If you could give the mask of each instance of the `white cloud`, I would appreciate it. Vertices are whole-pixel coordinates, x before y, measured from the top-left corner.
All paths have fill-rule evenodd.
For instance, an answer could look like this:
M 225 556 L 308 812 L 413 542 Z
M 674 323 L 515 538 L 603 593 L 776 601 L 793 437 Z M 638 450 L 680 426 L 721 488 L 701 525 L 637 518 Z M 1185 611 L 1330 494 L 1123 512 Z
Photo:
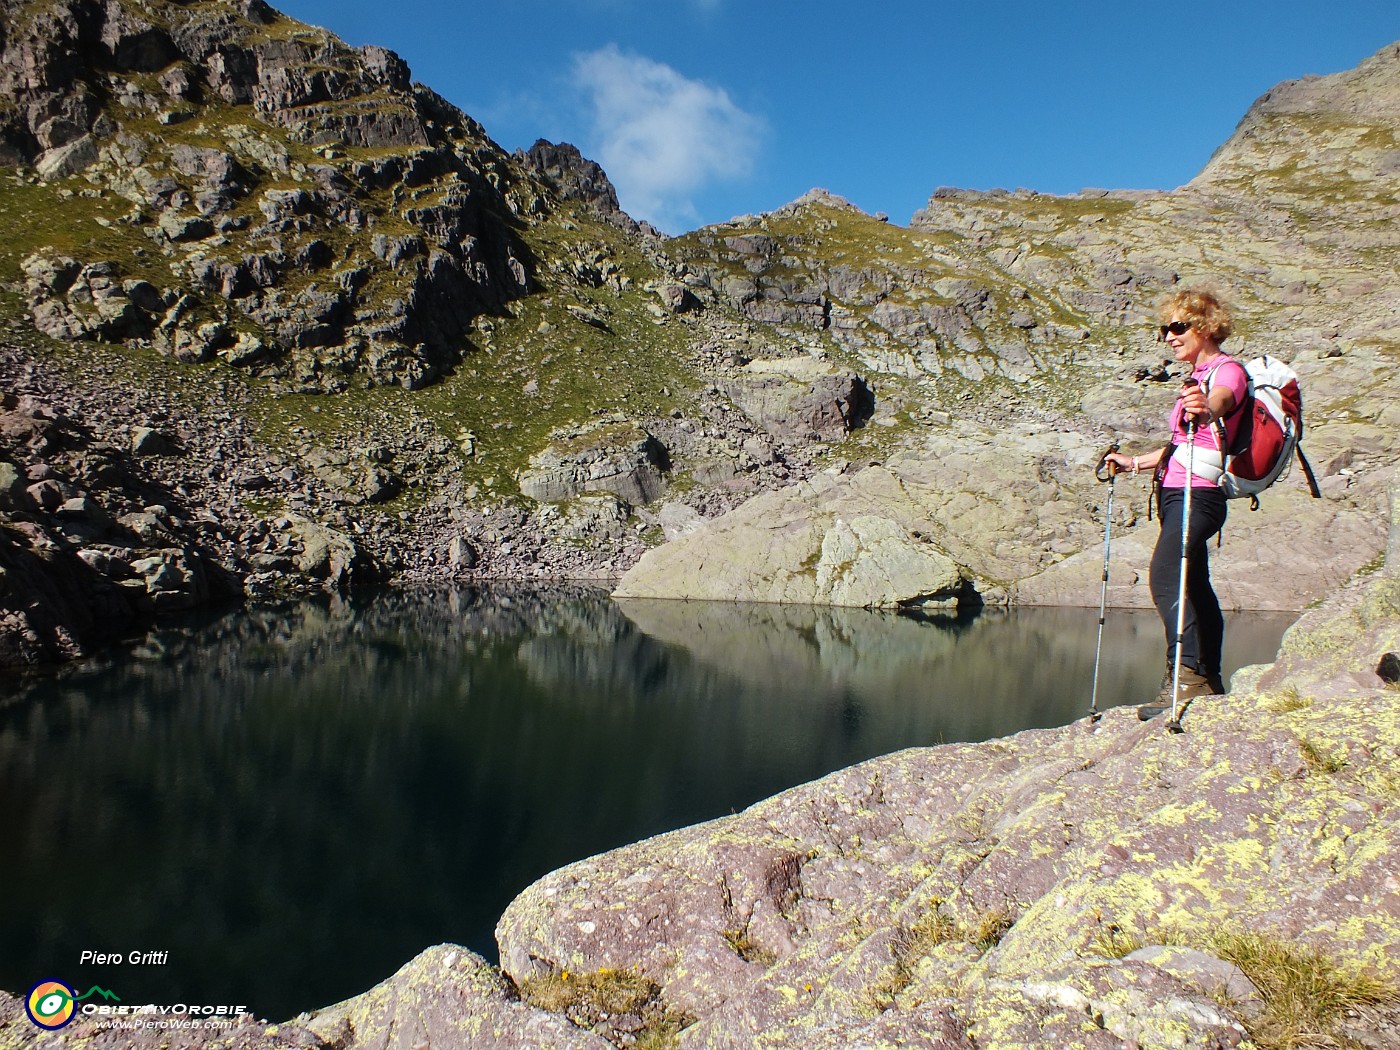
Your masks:
M 587 150 L 604 168 L 616 186 L 623 209 L 672 233 L 699 221 L 693 201 L 694 194 L 713 182 L 746 177 L 764 132 L 763 120 L 739 108 L 722 88 L 689 79 L 667 65 L 639 56 L 624 53 L 614 45 L 575 58 L 574 79 L 591 105 L 593 128 Z

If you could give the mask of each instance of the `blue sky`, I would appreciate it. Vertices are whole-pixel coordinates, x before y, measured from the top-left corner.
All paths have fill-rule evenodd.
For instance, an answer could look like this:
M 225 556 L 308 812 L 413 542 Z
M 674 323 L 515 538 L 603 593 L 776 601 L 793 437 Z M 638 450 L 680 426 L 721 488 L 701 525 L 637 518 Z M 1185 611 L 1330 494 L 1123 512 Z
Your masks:
M 863 4 L 804 0 L 272 0 L 286 14 L 331 29 L 352 45 L 381 44 L 407 59 L 416 77 L 478 120 L 507 149 L 526 148 L 540 137 L 573 143 L 608 170 L 625 210 L 672 233 L 780 206 L 818 185 L 903 225 L 938 186 L 1027 188 L 1058 194 L 1085 188 L 1174 188 L 1194 176 L 1256 98 L 1282 80 L 1346 70 L 1400 37 L 1397 0 L 1184 0 L 1170 4 L 1115 2 L 872 0 Z

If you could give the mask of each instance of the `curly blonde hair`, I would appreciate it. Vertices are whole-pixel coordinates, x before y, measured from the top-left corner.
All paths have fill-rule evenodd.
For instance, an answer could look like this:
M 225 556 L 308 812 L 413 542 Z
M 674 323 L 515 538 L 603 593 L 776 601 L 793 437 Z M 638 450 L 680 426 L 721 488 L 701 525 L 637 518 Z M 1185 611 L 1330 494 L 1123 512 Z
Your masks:
M 1175 317 L 1189 322 L 1195 330 L 1218 343 L 1228 338 L 1232 331 L 1232 318 L 1228 308 L 1216 293 L 1200 288 L 1181 290 L 1165 297 L 1158 303 L 1158 315 L 1163 324 Z

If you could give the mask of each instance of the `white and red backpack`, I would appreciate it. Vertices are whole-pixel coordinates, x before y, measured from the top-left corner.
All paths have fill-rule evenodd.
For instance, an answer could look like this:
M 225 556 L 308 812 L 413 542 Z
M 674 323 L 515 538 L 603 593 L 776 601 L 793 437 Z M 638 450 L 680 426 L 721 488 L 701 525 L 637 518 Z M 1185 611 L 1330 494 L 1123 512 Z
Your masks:
M 1286 473 L 1295 455 L 1302 465 L 1312 497 L 1321 498 L 1311 466 L 1299 446 L 1303 435 L 1302 396 L 1297 374 L 1281 360 L 1264 355 L 1243 363 L 1248 381 L 1247 397 L 1230 414 L 1244 412 L 1234 441 L 1227 445 L 1224 419 L 1215 421 L 1220 447 L 1224 449 L 1223 470 L 1218 483 L 1229 499 L 1250 497 L 1252 509 L 1258 509 L 1258 495 Z M 1212 371 L 1204 384 L 1208 392 Z

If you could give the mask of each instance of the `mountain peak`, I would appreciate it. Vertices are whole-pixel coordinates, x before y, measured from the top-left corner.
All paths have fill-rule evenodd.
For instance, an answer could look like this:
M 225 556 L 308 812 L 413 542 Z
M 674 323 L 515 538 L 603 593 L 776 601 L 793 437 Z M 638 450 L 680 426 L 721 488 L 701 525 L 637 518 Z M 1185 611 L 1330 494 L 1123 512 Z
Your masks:
M 1385 47 L 1350 70 L 1323 76 L 1313 75 L 1283 82 L 1263 94 L 1248 110 L 1229 139 L 1220 146 L 1190 185 L 1198 188 L 1236 181 L 1243 175 L 1310 169 L 1317 173 L 1393 178 L 1400 169 L 1400 40 Z
M 526 151 L 517 150 L 513 156 L 526 169 L 550 184 L 564 199 L 576 201 L 613 224 L 633 232 L 642 232 L 659 235 L 649 224 L 639 223 L 621 209 L 615 187 L 600 164 L 582 155 L 578 147 L 566 142 L 555 144 L 541 137 Z
M 845 198 L 820 187 L 813 187 L 790 203 L 775 210 L 773 215 L 789 215 L 808 206 L 817 205 L 864 214 L 863 210 Z

